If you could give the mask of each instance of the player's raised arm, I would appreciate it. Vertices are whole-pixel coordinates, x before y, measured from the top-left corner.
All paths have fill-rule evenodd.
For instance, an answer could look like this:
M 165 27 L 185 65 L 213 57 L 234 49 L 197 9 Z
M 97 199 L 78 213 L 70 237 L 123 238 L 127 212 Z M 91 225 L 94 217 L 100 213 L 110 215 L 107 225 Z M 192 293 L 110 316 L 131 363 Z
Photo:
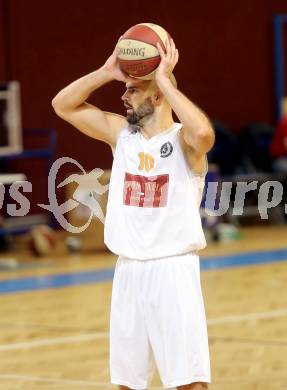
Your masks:
M 127 78 L 120 69 L 117 57 L 117 46 L 114 51 L 103 66 L 97 70 L 73 82 L 58 93 L 52 101 L 52 105 L 57 115 L 71 124 L 84 133 L 93 138 L 101 140 L 107 143 L 113 147 L 115 145 L 118 133 L 125 124 L 126 120 L 123 116 L 103 111 L 97 107 L 86 102 L 90 94 L 105 84 L 113 80 L 126 82 Z
M 207 116 L 192 102 L 171 83 L 170 75 L 178 60 L 178 52 L 172 39 L 166 41 L 166 54 L 162 49 L 159 44 L 157 46 L 161 56 L 161 62 L 156 73 L 156 80 L 159 87 L 163 94 L 183 125 L 183 135 L 185 144 L 190 147 L 194 154 L 200 159 L 211 149 L 214 143 L 214 132 L 211 124 Z

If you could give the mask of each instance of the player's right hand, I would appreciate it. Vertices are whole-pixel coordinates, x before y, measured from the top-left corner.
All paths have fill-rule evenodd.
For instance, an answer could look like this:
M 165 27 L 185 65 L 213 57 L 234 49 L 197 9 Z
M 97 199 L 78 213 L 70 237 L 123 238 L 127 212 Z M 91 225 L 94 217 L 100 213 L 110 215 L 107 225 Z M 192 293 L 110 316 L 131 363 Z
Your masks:
M 109 73 L 111 77 L 115 80 L 120 81 L 125 83 L 132 80 L 132 78 L 130 77 L 121 70 L 118 59 L 117 55 L 118 53 L 118 42 L 111 56 L 108 58 L 103 67 L 104 70 Z

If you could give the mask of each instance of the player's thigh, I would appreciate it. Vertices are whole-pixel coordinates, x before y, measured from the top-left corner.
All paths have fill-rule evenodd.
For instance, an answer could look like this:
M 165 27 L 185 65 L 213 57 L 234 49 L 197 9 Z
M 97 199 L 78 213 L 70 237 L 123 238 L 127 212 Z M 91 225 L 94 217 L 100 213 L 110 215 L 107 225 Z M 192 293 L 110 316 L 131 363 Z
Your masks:
M 156 267 L 156 275 L 151 274 L 150 280 L 156 281 L 150 289 L 149 301 L 152 303 L 146 307 L 146 320 L 149 337 L 161 379 L 165 387 L 177 386 L 197 381 L 210 382 L 210 370 L 207 329 L 199 276 L 199 262 L 197 257 L 184 256 L 174 259 L 164 259 L 164 262 Z

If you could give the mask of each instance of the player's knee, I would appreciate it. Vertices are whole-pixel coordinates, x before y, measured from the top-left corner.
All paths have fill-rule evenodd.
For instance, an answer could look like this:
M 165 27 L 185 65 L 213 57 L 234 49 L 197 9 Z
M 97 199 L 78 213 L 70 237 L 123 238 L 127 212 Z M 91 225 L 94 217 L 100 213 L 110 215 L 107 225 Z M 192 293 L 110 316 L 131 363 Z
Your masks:
M 125 386 L 119 386 L 119 390 L 134 390 L 132 389 L 131 389 Z
M 208 388 L 208 387 L 207 383 L 197 382 L 195 383 L 194 383 L 177 387 L 178 390 L 207 390 Z
M 134 390 L 125 386 L 119 386 L 119 390 Z

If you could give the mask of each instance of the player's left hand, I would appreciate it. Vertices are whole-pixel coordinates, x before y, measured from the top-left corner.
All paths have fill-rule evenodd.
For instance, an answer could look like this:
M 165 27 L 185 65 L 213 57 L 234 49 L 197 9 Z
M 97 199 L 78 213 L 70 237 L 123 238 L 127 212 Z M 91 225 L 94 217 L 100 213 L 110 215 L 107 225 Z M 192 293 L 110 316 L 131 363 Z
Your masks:
M 163 50 L 159 43 L 157 43 L 157 47 L 160 55 L 161 57 L 161 61 L 156 71 L 155 76 L 156 81 L 161 81 L 159 80 L 163 78 L 167 78 L 169 79 L 178 61 L 179 57 L 179 53 L 172 38 L 168 38 L 165 44 L 166 48 L 166 52 Z

